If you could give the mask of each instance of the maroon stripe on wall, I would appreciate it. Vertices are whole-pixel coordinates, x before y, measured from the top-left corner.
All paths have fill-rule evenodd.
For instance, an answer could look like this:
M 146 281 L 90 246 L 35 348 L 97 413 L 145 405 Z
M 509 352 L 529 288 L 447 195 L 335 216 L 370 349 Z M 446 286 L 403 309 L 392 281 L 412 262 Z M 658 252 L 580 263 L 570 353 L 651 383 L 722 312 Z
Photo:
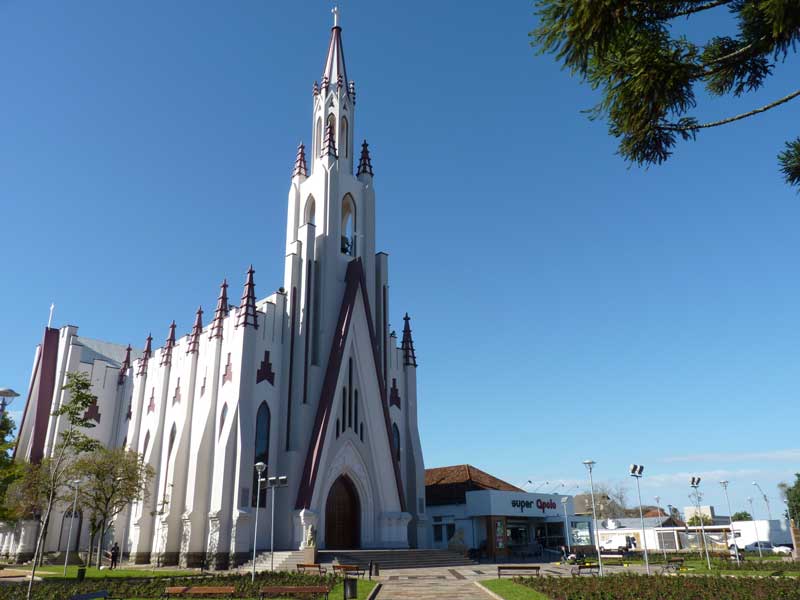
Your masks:
M 326 431 L 335 398 L 336 384 L 341 367 L 345 345 L 352 318 L 357 293 L 360 286 L 372 348 L 374 366 L 381 395 L 381 406 L 383 411 L 388 445 L 392 448 L 392 434 L 385 387 L 379 384 L 384 380 L 381 371 L 381 362 L 367 293 L 365 276 L 361 259 L 357 257 L 348 264 L 346 276 L 346 287 L 340 310 L 337 328 L 333 339 L 313 432 L 307 454 L 296 503 L 296 509 L 310 508 L 323 448 Z M 401 512 L 406 510 L 405 497 L 402 490 L 402 483 L 398 461 L 394 453 L 390 451 Z
M 36 412 L 32 436 L 31 452 L 29 460 L 33 463 L 39 463 L 43 457 L 44 447 L 50 415 L 55 383 L 58 352 L 59 330 L 51 328 L 46 328 L 42 344 L 39 377 L 39 388 L 36 400 Z

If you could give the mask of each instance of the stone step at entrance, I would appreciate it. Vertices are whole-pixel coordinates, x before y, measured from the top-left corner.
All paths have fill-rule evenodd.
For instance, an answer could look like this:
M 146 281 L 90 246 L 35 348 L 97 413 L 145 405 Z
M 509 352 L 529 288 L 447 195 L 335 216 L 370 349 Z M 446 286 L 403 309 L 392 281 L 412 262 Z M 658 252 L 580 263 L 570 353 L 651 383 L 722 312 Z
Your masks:
M 397 550 L 354 550 L 319 550 L 318 555 L 318 563 L 329 564 L 335 561 L 341 564 L 356 564 L 366 568 L 370 562 L 378 563 L 381 569 L 395 569 L 433 567 L 444 567 L 473 565 L 477 563 L 459 553 L 445 550 L 429 550 L 419 549 Z
M 305 561 L 303 551 L 275 551 L 274 556 L 274 565 L 276 571 L 296 571 L 296 565 Z M 256 554 L 256 571 L 269 570 L 271 565 L 271 555 L 269 551 L 262 551 Z M 239 568 L 246 571 L 252 570 L 253 561 L 251 560 Z

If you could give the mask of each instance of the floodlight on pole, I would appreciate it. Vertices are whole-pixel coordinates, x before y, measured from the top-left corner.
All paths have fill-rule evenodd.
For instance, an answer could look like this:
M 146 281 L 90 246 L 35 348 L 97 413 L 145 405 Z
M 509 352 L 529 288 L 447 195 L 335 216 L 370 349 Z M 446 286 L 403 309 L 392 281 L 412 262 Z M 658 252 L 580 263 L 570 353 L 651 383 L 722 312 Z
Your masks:
M 721 480 L 720 484 L 723 488 L 726 499 L 729 515 L 729 519 L 731 531 L 731 535 L 733 539 L 734 550 L 737 566 L 740 565 L 740 561 L 738 544 L 736 542 L 736 536 L 733 524 L 732 515 L 732 511 L 729 497 L 728 490 L 729 481 L 725 480 Z
M 700 522 L 702 541 L 703 546 L 705 550 L 705 554 L 708 568 L 710 570 L 712 569 L 706 536 L 704 526 L 704 519 L 701 511 L 700 502 L 702 496 L 698 489 L 701 481 L 701 477 L 691 477 L 690 482 L 690 487 L 694 489 L 693 497 L 696 503 L 697 510 L 696 515 Z
M 593 480 L 593 468 L 596 462 L 592 460 L 586 460 L 582 462 L 588 471 L 590 483 L 590 490 L 592 505 L 592 511 L 594 535 L 593 535 L 598 558 L 598 563 L 599 575 L 603 576 L 604 573 L 603 568 L 602 558 L 599 546 L 599 533 L 597 527 L 597 517 L 596 513 Z
M 256 507 L 254 521 L 253 552 L 253 560 L 251 581 L 255 581 L 256 567 L 257 540 L 258 526 L 258 517 L 260 506 L 261 484 L 266 480 L 261 476 L 268 466 L 264 463 L 260 461 L 254 465 L 254 467 L 257 473 L 256 482 Z
M 640 479 L 643 477 L 644 465 L 631 464 L 629 470 L 630 476 L 634 477 L 636 481 L 639 506 L 640 520 L 642 531 L 642 538 L 646 571 L 649 576 L 651 574 L 647 547 L 645 525 L 644 521 L 642 504 L 640 486 Z
M 752 481 L 752 485 L 756 487 L 760 493 L 765 503 L 767 510 L 768 516 L 768 520 L 772 520 L 771 514 L 771 510 L 769 501 L 768 497 L 764 492 L 760 486 L 756 481 Z
M 2 416 L 5 412 L 6 407 L 11 403 L 12 399 L 18 397 L 19 395 L 16 391 L 10 388 L 0 388 L 0 416 Z

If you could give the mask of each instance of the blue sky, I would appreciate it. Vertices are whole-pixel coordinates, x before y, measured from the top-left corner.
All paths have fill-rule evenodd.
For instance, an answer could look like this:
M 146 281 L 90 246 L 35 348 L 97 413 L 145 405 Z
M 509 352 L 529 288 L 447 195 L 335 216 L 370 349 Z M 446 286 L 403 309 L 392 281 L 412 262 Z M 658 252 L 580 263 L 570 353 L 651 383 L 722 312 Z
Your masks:
M 341 17 L 348 73 L 358 86 L 357 139 L 368 138 L 376 171 L 378 247 L 389 252 L 394 326 L 406 310 L 412 315 L 419 362 L 420 428 L 428 466 L 468 462 L 510 481 L 584 481 L 583 458 L 594 457 L 599 481 L 624 480 L 629 462 L 646 464 L 643 499 L 686 506 L 690 474 L 706 478 L 706 501 L 724 509 L 717 479 L 730 478 L 734 508 L 741 508 L 756 478 L 779 507 L 775 484 L 800 469 L 797 435 L 800 331 L 800 283 L 797 276 L 800 197 L 781 182 L 775 156 L 785 141 L 800 134 L 800 102 L 701 136 L 661 168 L 628 168 L 602 122 L 590 122 L 582 112 L 597 100 L 593 92 L 528 47 L 527 32 L 536 25 L 529 3 L 460 2 L 371 2 L 345 1 Z M 0 205 L 2 221 L 0 384 L 24 392 L 51 301 L 56 303 L 54 325 L 77 324 L 82 335 L 141 346 L 149 330 L 161 341 L 172 318 L 188 332 L 198 303 L 211 308 L 222 276 L 239 285 L 252 261 L 260 298 L 281 285 L 288 181 L 297 143 L 310 137 L 312 84 L 322 70 L 331 19 L 329 2 L 66 2 L 1 0 L 0 5 Z M 767 90 L 738 101 L 716 101 L 698 112 L 701 117 L 724 117 L 782 96 L 796 87 L 797 59 L 781 64 Z

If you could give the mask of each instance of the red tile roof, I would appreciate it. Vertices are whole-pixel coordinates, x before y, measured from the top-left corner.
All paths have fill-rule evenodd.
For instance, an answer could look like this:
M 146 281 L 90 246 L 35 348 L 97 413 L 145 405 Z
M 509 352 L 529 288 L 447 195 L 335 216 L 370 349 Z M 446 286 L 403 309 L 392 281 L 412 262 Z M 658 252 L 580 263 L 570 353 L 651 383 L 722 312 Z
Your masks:
M 426 469 L 425 474 L 425 486 L 461 484 L 470 483 L 478 489 L 489 489 L 505 491 L 525 491 L 521 489 L 495 477 L 471 465 L 465 464 L 460 465 Z

